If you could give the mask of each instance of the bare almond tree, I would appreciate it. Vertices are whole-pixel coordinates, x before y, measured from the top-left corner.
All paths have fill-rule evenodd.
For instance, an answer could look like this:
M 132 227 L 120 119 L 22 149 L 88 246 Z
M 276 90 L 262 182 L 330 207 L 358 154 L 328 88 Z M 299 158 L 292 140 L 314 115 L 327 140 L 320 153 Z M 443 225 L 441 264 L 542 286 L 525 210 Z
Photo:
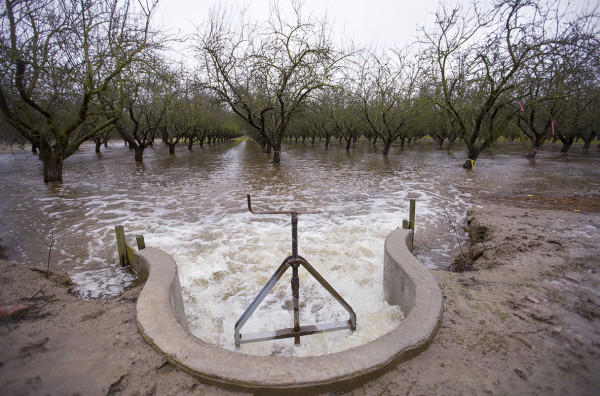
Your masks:
M 330 36 L 331 30 L 327 22 L 302 15 L 301 2 L 292 0 L 290 11 L 285 10 L 276 3 L 272 3 L 269 19 L 265 23 L 253 24 L 245 21 L 242 14 L 238 23 L 222 8 L 214 10 L 204 30 L 198 34 L 196 47 L 197 57 L 202 65 L 197 77 L 202 86 L 211 90 L 260 135 L 274 151 L 273 162 L 280 163 L 281 142 L 288 125 L 303 103 L 318 90 L 330 84 L 346 55 L 335 49 Z
M 112 121 L 116 130 L 134 152 L 134 160 L 142 163 L 144 150 L 153 144 L 155 137 L 160 136 L 161 129 L 166 123 L 166 114 L 171 102 L 173 94 L 170 85 L 174 78 L 170 73 L 169 67 L 157 57 L 152 57 L 152 61 L 136 63 L 123 70 L 112 82 L 109 89 L 103 92 L 99 97 L 105 110 L 105 116 Z
M 459 136 L 468 147 L 468 157 L 462 168 L 472 169 L 479 155 L 497 139 L 508 119 L 505 110 L 506 106 L 516 106 L 518 99 L 517 88 L 519 74 L 526 66 L 540 58 L 554 56 L 554 45 L 569 45 L 569 26 L 564 19 L 565 15 L 557 6 L 558 2 L 542 3 L 531 0 L 497 0 L 486 10 L 482 10 L 476 2 L 468 9 L 443 5 L 436 15 L 435 27 L 429 31 L 422 31 L 422 41 L 427 44 L 427 57 L 432 60 L 429 73 L 437 88 L 437 105 L 443 108 L 455 121 Z
M 368 52 L 359 63 L 356 81 L 350 89 L 354 94 L 360 104 L 360 110 L 366 125 L 370 130 L 371 134 L 381 139 L 384 144 L 383 155 L 387 155 L 393 142 L 400 139 L 403 146 L 405 139 L 413 134 L 416 118 L 415 106 L 416 102 L 418 69 L 417 65 L 412 63 L 407 51 L 381 51 L 379 52 Z
M 367 126 L 362 116 L 362 103 L 356 100 L 356 97 L 347 90 L 339 88 L 333 88 L 328 90 L 329 94 L 326 101 L 324 101 L 325 108 L 328 116 L 335 127 L 335 131 L 340 139 L 344 139 L 346 144 L 345 147 L 346 151 L 349 151 L 352 143 L 358 139 Z
M 542 58 L 524 68 L 518 91 L 518 102 L 512 107 L 517 126 L 522 133 L 530 140 L 532 144 L 527 155 L 529 159 L 534 159 L 544 142 L 555 135 L 555 123 L 567 109 L 564 102 L 571 95 L 569 87 L 565 82 L 566 76 L 561 60 L 547 60 Z
M 3 71 L 0 77 L 0 109 L 10 124 L 39 149 L 44 166 L 44 182 L 62 182 L 63 161 L 75 152 L 81 144 L 96 134 L 111 126 L 113 119 L 99 116 L 100 108 L 98 97 L 125 68 L 142 59 L 146 50 L 158 45 L 157 35 L 151 30 L 150 20 L 156 5 L 154 0 L 135 2 L 127 0 L 5 0 L 0 15 L 1 42 L 0 59 Z M 92 120 L 104 120 L 98 124 Z

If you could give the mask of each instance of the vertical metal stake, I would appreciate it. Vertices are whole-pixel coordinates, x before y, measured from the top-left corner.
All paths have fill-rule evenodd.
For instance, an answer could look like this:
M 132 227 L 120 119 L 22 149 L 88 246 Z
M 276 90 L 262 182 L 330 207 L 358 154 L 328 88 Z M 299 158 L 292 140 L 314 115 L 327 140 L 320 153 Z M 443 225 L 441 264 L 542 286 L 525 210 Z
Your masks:
M 415 199 L 411 199 L 410 201 L 409 214 L 409 228 L 414 230 L 415 224 L 415 207 L 416 201 Z
M 300 332 L 299 307 L 299 288 L 298 263 L 294 263 L 292 266 L 292 274 L 291 285 L 293 298 L 294 320 L 294 332 Z M 296 260 L 298 257 L 298 247 L 297 226 L 298 222 L 297 213 L 293 212 L 292 214 L 292 257 Z M 300 346 L 300 336 L 295 336 L 295 344 Z
M 295 259 L 299 258 L 298 257 L 298 245 L 297 228 L 298 220 L 297 213 L 293 211 L 292 216 L 292 257 Z

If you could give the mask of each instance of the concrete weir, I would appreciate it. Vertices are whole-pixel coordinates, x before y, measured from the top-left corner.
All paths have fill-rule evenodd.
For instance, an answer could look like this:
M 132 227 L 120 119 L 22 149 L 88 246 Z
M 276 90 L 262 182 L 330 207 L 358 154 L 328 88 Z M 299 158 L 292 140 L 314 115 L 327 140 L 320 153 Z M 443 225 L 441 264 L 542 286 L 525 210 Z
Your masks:
M 256 356 L 227 350 L 199 339 L 188 331 L 176 263 L 171 256 L 156 248 L 148 248 L 135 252 L 133 265 L 139 276 L 148 278 L 137 300 L 137 320 L 139 329 L 146 341 L 170 362 L 202 381 L 226 388 L 256 393 L 289 394 L 302 394 L 354 388 L 384 372 L 393 365 L 411 358 L 426 348 L 433 339 L 442 316 L 442 297 L 439 287 L 427 268 L 412 255 L 412 230 L 398 228 L 388 235 L 385 241 L 384 264 L 384 296 L 388 303 L 401 306 L 406 318 L 395 329 L 371 342 L 338 353 L 308 357 Z

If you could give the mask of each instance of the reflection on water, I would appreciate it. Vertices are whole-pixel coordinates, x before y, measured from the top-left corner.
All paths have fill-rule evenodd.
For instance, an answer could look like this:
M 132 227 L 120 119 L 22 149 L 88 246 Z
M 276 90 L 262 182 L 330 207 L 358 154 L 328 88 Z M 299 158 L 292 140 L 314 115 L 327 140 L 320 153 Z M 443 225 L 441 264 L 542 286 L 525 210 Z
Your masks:
M 368 144 L 359 144 L 348 153 L 338 144 L 329 148 L 301 144 L 284 146 L 281 165 L 268 165 L 268 158 L 253 142 L 229 143 L 190 150 L 182 148 L 172 157 L 163 145 L 146 150 L 144 164 L 135 164 L 132 153 L 116 142 L 97 157 L 93 145 L 86 145 L 65 163 L 64 183 L 45 186 L 41 181 L 41 163 L 28 153 L 0 153 L 1 243 L 6 246 L 8 259 L 34 265 L 46 265 L 51 229 L 57 239 L 50 266 L 68 271 L 77 284 L 83 299 L 118 294 L 133 278 L 119 268 L 114 239 L 114 225 L 123 224 L 132 245 L 135 234 L 144 234 L 148 246 L 160 247 L 175 257 L 179 266 L 192 330 L 208 341 L 233 348 L 233 324 L 282 260 L 290 254 L 291 236 L 288 216 L 254 216 L 246 211 L 245 195 L 251 192 L 256 209 L 320 209 L 322 214 L 299 216 L 299 252 L 323 275 L 357 311 L 359 330 L 349 337 L 342 333 L 334 344 L 320 335 L 303 338 L 303 350 L 290 350 L 289 341 L 242 346 L 244 352 L 312 354 L 346 348 L 390 330 L 403 314 L 382 302 L 381 280 L 384 237 L 408 216 L 408 199 L 417 198 L 416 254 L 430 268 L 444 268 L 458 249 L 458 242 L 443 217 L 446 212 L 459 228 L 473 199 L 492 195 L 598 193 L 600 185 L 600 156 L 595 149 L 586 154 L 574 148 L 566 157 L 548 145 L 533 163 L 523 157 L 526 148 L 516 145 L 486 152 L 471 173 L 460 168 L 466 154 L 460 150 L 450 155 L 427 143 L 403 151 L 396 149 L 386 158 Z M 291 323 L 289 282 L 284 278 L 243 329 L 248 332 L 288 327 Z M 346 319 L 346 313 L 301 270 L 302 324 Z

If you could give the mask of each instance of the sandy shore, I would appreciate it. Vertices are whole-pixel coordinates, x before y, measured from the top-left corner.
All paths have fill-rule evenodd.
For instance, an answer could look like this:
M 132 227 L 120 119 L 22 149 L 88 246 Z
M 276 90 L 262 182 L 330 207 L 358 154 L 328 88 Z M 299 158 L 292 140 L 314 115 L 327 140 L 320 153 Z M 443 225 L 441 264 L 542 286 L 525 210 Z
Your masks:
M 444 295 L 445 310 L 440 330 L 428 350 L 359 388 L 345 394 L 357 395 L 484 394 L 563 394 L 594 395 L 600 387 L 600 272 L 600 200 L 596 197 L 557 198 L 518 197 L 490 200 L 482 203 L 467 215 L 472 242 L 469 256 L 473 261 L 474 270 L 465 272 L 433 271 Z M 116 298 L 97 301 L 81 301 L 69 293 L 69 279 L 55 271 L 47 278 L 44 270 L 0 261 L 0 305 L 21 304 L 31 306 L 24 318 L 0 322 L 0 388 L 3 395 L 213 394 L 233 394 L 227 391 L 201 383 L 172 366 L 143 342 L 135 324 L 135 302 L 141 286 L 135 287 Z

